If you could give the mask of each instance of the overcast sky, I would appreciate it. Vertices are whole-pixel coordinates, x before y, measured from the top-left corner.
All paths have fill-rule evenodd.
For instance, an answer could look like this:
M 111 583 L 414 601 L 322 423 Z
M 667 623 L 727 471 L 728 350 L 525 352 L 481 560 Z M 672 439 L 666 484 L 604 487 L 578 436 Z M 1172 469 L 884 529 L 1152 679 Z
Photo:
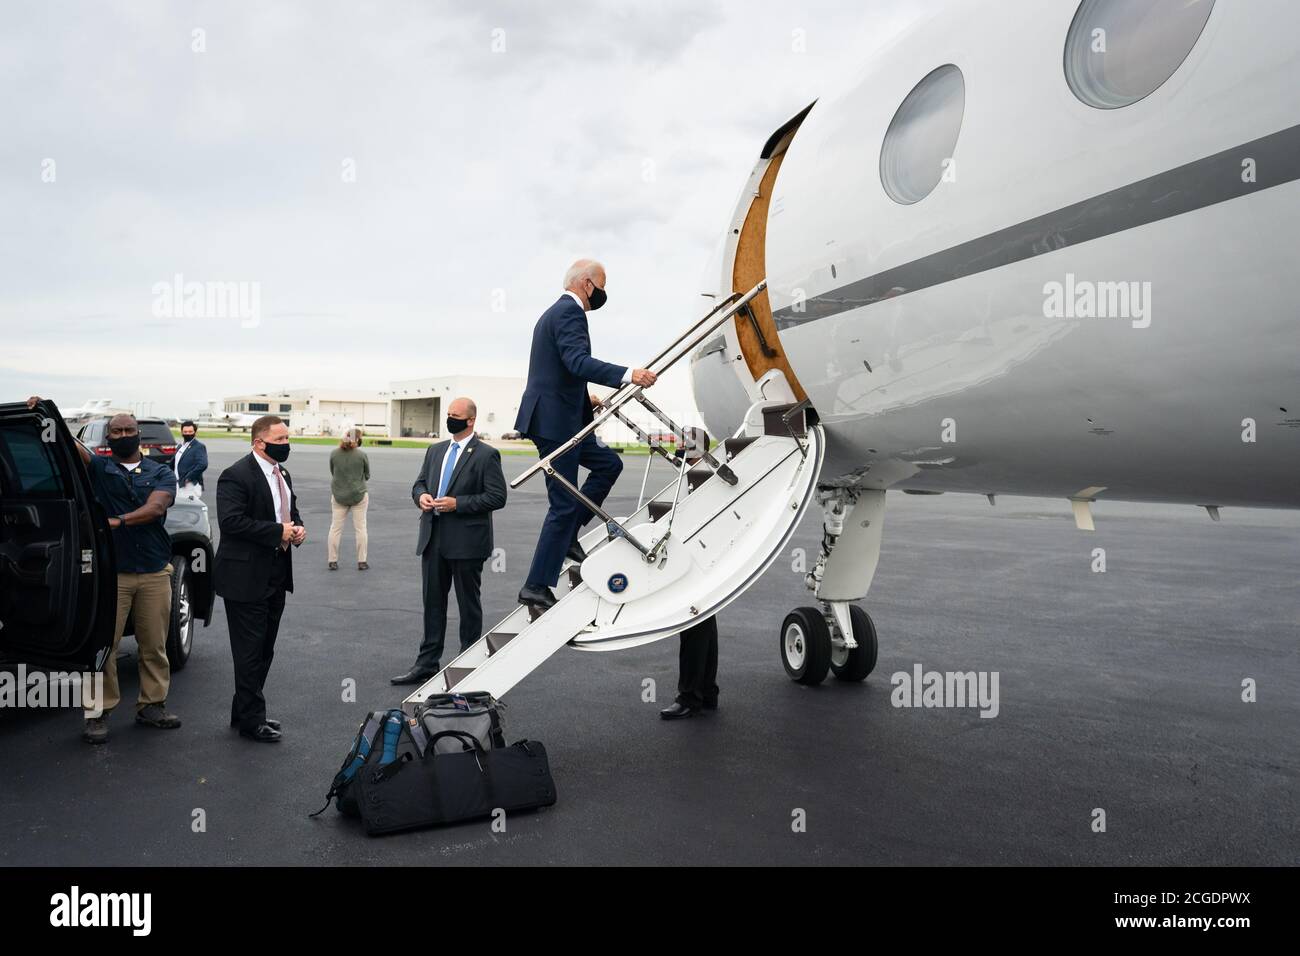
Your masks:
M 455 373 L 525 374 L 531 325 L 559 293 L 563 270 L 576 256 L 596 256 L 609 267 L 609 304 L 590 318 L 596 356 L 623 364 L 642 364 L 702 310 L 699 279 L 765 138 L 908 20 L 913 4 L 892 0 L 864 2 L 470 2 L 9 2 L 0 32 L 0 400 L 40 393 L 69 408 L 96 396 L 123 406 L 151 400 L 153 414 L 182 415 L 228 394 L 309 386 L 382 389 L 392 380 Z M 161 315 L 155 287 L 179 274 L 188 282 L 256 282 L 261 310 L 257 325 L 229 316 Z M 658 391 L 677 406 L 687 393 L 683 375 Z

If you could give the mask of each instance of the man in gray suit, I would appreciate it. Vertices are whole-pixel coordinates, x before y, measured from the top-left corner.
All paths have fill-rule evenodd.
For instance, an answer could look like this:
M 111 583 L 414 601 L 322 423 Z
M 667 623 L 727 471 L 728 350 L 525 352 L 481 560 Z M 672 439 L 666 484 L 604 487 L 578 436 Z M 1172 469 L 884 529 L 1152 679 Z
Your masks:
M 390 679 L 394 685 L 423 683 L 441 669 L 449 591 L 454 584 L 458 607 L 460 646 L 462 651 L 482 636 L 480 589 L 482 566 L 493 550 L 491 513 L 506 504 L 507 490 L 498 450 L 483 443 L 474 432 L 477 408 L 472 400 L 461 397 L 449 404 L 446 425 L 450 438 L 430 446 L 412 490 L 412 498 L 421 511 L 417 552 L 422 558 L 424 618 L 424 635 L 415 664 L 407 673 Z

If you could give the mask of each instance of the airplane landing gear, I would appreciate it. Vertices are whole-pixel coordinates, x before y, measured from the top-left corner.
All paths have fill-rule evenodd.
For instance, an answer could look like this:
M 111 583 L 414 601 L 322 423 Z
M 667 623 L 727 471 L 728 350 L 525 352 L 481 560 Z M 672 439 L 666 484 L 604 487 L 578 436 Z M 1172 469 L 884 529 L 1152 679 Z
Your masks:
M 878 563 L 883 525 L 884 491 L 835 487 L 819 489 L 818 497 L 823 509 L 824 532 L 819 558 L 804 580 L 818 599 L 819 607 L 798 607 L 784 619 L 779 640 L 784 668 L 792 680 L 805 685 L 819 685 L 830 671 L 838 679 L 856 683 L 865 679 L 876 666 L 879 640 L 870 614 L 852 602 L 866 597 Z

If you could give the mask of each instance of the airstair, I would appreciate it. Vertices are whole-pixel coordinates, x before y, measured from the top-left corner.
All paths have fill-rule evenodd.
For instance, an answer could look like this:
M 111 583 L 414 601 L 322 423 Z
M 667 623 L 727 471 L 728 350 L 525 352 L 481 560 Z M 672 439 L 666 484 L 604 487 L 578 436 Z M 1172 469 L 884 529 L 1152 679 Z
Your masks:
M 579 540 L 588 557 L 580 564 L 567 560 L 556 589 L 557 603 L 547 610 L 521 605 L 403 701 L 408 712 L 430 696 L 455 691 L 487 691 L 499 698 L 563 646 L 598 651 L 628 648 L 673 635 L 719 611 L 749 588 L 781 553 L 813 499 L 824 454 L 822 428 L 808 421 L 806 403 L 760 400 L 752 405 L 738 430 L 692 464 L 672 454 L 625 415 L 624 408 L 636 401 L 678 436 L 683 431 L 644 395 L 640 385 L 623 385 L 597 409 L 591 423 L 510 483 L 515 489 L 541 472 L 556 479 L 600 520 Z M 555 471 L 552 463 L 613 417 L 634 430 L 651 448 L 636 511 L 615 518 Z M 660 375 L 737 314 L 766 287 L 763 283 L 721 302 L 646 366 Z M 647 498 L 644 491 L 652 459 L 657 455 L 666 460 L 676 472 L 668 484 Z

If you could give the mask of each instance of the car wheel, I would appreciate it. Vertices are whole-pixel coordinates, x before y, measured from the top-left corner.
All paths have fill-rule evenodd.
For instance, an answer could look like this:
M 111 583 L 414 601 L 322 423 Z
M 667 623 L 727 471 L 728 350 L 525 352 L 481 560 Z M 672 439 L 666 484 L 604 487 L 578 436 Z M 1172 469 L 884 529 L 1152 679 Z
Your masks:
M 194 629 L 193 605 L 191 592 L 192 576 L 188 558 L 174 556 L 173 561 L 172 584 L 172 607 L 166 648 L 170 666 L 173 671 L 185 668 L 192 649 Z

